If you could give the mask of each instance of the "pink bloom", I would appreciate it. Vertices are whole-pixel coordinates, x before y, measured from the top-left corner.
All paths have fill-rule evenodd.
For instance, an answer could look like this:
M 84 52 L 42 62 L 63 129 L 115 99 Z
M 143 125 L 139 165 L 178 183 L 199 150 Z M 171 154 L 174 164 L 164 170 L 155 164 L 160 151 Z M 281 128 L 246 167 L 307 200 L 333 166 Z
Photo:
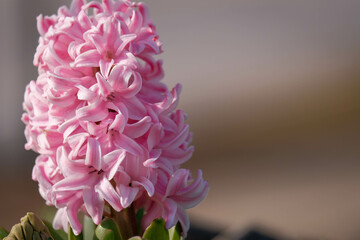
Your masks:
M 59 208 L 54 217 L 53 221 L 53 225 L 55 229 L 61 229 L 61 228 L 65 230 L 66 232 L 69 228 L 69 221 L 68 221 L 66 208 Z
M 201 170 L 198 171 L 198 175 L 196 179 L 192 179 L 189 170 L 183 169 L 177 169 L 170 177 L 166 174 L 159 174 L 159 179 L 156 188 L 156 195 L 152 198 L 144 198 L 139 200 L 138 205 L 145 206 L 146 213 L 143 220 L 142 224 L 144 228 L 150 224 L 153 219 L 162 217 L 166 222 L 166 227 L 170 228 L 176 224 L 179 221 L 186 237 L 186 232 L 189 230 L 190 224 L 188 217 L 185 210 L 195 206 L 204 199 L 208 191 L 208 183 L 202 179 L 202 174 Z
M 183 112 L 176 109 L 181 88 L 178 84 L 171 92 L 161 80 L 163 76 L 162 62 L 153 57 L 162 52 L 161 44 L 145 4 L 141 3 L 134 3 L 129 0 L 104 0 L 100 3 L 95 1 L 73 0 L 70 8 L 61 7 L 57 14 L 50 17 L 39 15 L 37 24 L 40 35 L 39 44 L 34 59 L 34 65 L 38 67 L 39 76 L 36 81 L 31 81 L 26 88 L 23 106 L 25 112 L 22 119 L 25 124 L 26 149 L 31 149 L 40 154 L 36 161 L 33 171 L 33 179 L 39 182 L 39 190 L 48 205 L 54 205 L 59 209 L 54 221 L 54 228 L 66 228 L 69 223 L 76 234 L 80 233 L 82 227 L 77 217 L 78 212 L 82 211 L 91 217 L 98 225 L 103 217 L 105 201 L 117 211 L 135 204 L 137 208 L 146 208 L 146 213 L 143 224 L 147 225 L 157 217 L 164 217 L 168 229 L 180 221 L 186 234 L 189 224 L 185 210 L 198 204 L 206 195 L 208 187 L 200 172 L 194 181 L 188 171 L 179 167 L 192 156 L 193 147 L 189 146 L 192 137 Z M 93 14 L 88 14 L 89 9 L 93 9 Z

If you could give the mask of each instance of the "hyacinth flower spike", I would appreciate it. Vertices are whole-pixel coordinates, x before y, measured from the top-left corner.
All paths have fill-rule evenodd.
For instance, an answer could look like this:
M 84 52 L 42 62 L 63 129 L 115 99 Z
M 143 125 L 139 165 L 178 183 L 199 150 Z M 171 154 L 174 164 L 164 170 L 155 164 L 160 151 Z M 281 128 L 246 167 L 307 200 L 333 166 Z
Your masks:
M 30 82 L 26 88 L 23 106 L 24 112 L 22 119 L 25 124 L 26 147 L 40 154 L 36 159 L 32 178 L 39 183 L 39 192 L 48 205 L 52 205 L 59 209 L 52 225 L 57 229 L 62 228 L 72 234 L 80 235 L 83 230 L 78 214 L 82 213 L 89 217 L 101 230 L 97 233 L 102 236 L 109 233 L 107 218 L 113 219 L 120 229 L 128 229 L 123 226 L 142 225 L 138 232 L 129 232 L 124 235 L 129 237 L 163 226 L 166 230 L 179 225 L 184 237 L 189 228 L 189 220 L 185 210 L 195 206 L 205 198 L 209 188 L 200 171 L 194 180 L 189 171 L 180 166 L 191 158 L 194 148 L 190 145 L 192 137 L 185 113 L 177 107 L 182 86 L 178 84 L 171 90 L 161 81 L 164 75 L 162 61 L 155 58 L 162 52 L 162 46 L 146 5 L 128 0 L 109 0 L 97 1 L 73 0 L 70 7 L 61 7 L 55 15 L 37 17 L 37 26 L 40 36 L 33 63 L 38 68 L 39 78 Z M 138 221 L 134 220 L 135 213 L 143 211 L 143 216 Z M 151 224 L 156 220 L 158 224 Z M 146 236 L 153 234 L 147 232 Z

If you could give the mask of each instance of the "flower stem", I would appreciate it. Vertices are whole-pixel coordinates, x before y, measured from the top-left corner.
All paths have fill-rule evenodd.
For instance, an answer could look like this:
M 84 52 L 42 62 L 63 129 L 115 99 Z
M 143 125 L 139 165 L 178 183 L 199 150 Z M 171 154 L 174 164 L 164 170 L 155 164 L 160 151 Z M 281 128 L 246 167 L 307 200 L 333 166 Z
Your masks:
M 120 233 L 122 237 L 123 240 L 126 240 L 134 236 L 137 236 L 138 234 L 137 224 L 136 220 L 135 209 L 133 205 L 133 204 L 129 207 L 124 209 L 119 212 L 118 212 L 111 208 L 111 215 L 113 216 L 119 227 Z

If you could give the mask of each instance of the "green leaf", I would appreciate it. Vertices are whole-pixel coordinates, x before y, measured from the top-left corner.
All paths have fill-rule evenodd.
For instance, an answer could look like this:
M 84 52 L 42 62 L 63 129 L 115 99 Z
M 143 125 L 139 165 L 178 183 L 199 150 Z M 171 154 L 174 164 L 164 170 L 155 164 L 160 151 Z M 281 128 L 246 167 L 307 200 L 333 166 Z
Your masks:
M 0 238 L 1 240 L 7 236 L 8 236 L 8 231 L 1 227 L 0 228 Z
M 180 223 L 178 222 L 175 226 L 170 229 L 169 228 L 170 240 L 181 240 L 181 235 L 182 229 Z
M 56 230 L 53 228 L 51 223 L 46 220 L 42 220 L 45 225 L 46 225 L 49 230 L 51 235 L 54 239 L 55 240 L 66 240 L 67 238 L 67 234 L 62 230 Z
M 84 217 L 83 231 L 84 239 L 87 240 L 96 240 L 98 239 L 95 234 L 96 225 L 94 223 L 91 218 L 86 215 Z
M 165 227 L 165 221 L 162 219 L 155 219 L 145 231 L 143 237 L 144 239 L 149 240 L 169 240 L 169 233 L 167 229 Z
M 109 218 L 106 218 L 98 225 L 95 231 L 96 237 L 100 240 L 122 240 L 119 229 L 116 223 L 113 219 Z
M 99 240 L 115 240 L 114 233 L 112 230 L 104 228 L 103 228 L 100 230 L 96 231 L 96 236 L 97 236 Z
M 70 225 L 69 227 L 68 240 L 83 240 L 83 236 L 81 232 L 77 237 L 75 234 L 74 234 L 72 229 Z
M 141 223 L 143 217 L 145 212 L 144 208 L 140 208 L 136 213 L 136 219 L 137 225 L 138 233 L 140 236 L 142 232 Z

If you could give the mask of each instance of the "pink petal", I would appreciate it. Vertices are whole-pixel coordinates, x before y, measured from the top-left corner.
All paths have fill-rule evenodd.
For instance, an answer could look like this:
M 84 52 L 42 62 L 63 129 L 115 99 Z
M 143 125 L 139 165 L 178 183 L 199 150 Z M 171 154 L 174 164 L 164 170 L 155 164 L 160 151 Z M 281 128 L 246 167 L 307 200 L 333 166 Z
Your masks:
M 40 185 L 48 189 L 49 189 L 53 186 L 52 185 L 48 178 L 46 173 L 45 166 L 41 165 L 35 165 L 33 169 L 33 180 L 38 181 Z
M 82 28 L 89 29 L 91 28 L 92 24 L 92 23 L 88 15 L 86 14 L 85 9 L 81 9 L 83 10 L 80 10 L 78 15 L 77 18 L 78 21 Z
M 81 191 L 74 191 L 76 192 L 70 191 L 64 191 L 62 192 L 51 192 L 50 196 L 51 202 L 52 205 L 53 203 L 55 207 L 60 208 L 66 207 L 70 201 L 74 199 L 74 195 L 75 196 Z
M 141 167 L 140 162 L 140 158 L 137 156 L 131 154 L 127 154 L 126 158 L 122 166 L 124 170 L 130 177 L 134 179 L 138 177 L 140 173 Z
M 141 75 L 137 72 L 133 72 L 132 75 L 128 76 L 127 79 L 123 79 L 125 80 L 126 87 L 125 87 L 122 89 L 118 88 L 117 90 L 121 95 L 122 97 L 127 98 L 133 97 L 141 90 L 142 84 L 142 80 Z M 130 84 L 130 80 L 131 78 L 132 82 Z
M 139 190 L 138 188 L 130 187 L 126 186 L 122 184 L 121 183 L 119 189 L 121 205 L 125 208 L 129 207 L 134 200 Z
M 84 189 L 83 194 L 84 204 L 87 211 L 93 220 L 96 225 L 100 224 L 102 218 L 104 206 L 104 201 L 100 198 L 98 193 L 93 190 L 95 189 Z
M 65 232 L 68 232 L 69 226 L 68 228 L 69 224 L 68 219 L 66 213 L 66 209 L 65 207 L 63 208 L 58 209 L 55 215 L 53 220 L 53 224 L 52 224 L 54 229 L 58 230 L 62 228 Z
M 152 197 L 154 195 L 155 189 L 153 183 L 148 179 L 144 177 L 140 177 L 140 181 L 133 181 L 131 185 L 135 187 L 140 185 L 141 186 L 147 191 L 149 197 Z
M 118 173 L 115 177 L 116 184 L 118 185 L 122 184 L 127 185 L 129 185 L 131 181 L 131 177 L 128 174 L 124 169 L 122 166 L 120 166 L 118 172 Z
M 115 112 L 120 113 L 124 115 L 127 120 L 128 118 L 128 111 L 127 107 L 124 103 L 120 102 L 107 102 L 107 108 L 110 109 L 114 110 Z
M 104 11 L 102 4 L 100 2 L 92 1 L 88 3 L 83 7 L 84 10 L 88 10 L 90 8 L 94 8 L 94 10 L 95 10 L 99 13 L 105 12 Z
M 109 130 L 114 130 L 120 132 L 120 133 L 123 132 L 124 129 L 128 119 L 122 114 L 120 113 L 116 115 L 114 120 L 109 127 Z
M 71 149 L 70 154 L 69 152 L 69 157 L 75 158 L 79 156 L 77 155 L 80 155 L 80 151 L 81 149 L 84 145 L 86 141 L 89 137 L 89 134 L 87 133 L 78 133 L 68 137 L 64 142 L 68 143 Z
M 49 131 L 44 130 L 44 134 L 39 135 L 38 138 L 38 143 L 41 148 L 56 149 L 62 142 L 62 135 L 57 132 L 52 131 L 48 130 Z
M 169 92 L 164 100 L 164 101 L 158 104 L 156 104 L 157 106 L 157 112 L 165 115 L 171 113 L 176 107 L 178 103 L 179 99 L 179 97 L 178 97 L 181 91 L 181 84 L 177 84 L 172 90 L 170 94 Z
M 146 213 L 144 217 L 143 216 L 142 224 L 142 228 L 145 229 L 149 226 L 154 219 L 162 217 L 163 208 L 162 207 L 159 203 L 155 202 L 152 202 L 150 206 L 146 209 Z
M 122 89 L 126 87 L 125 79 L 130 77 L 132 73 L 132 71 L 125 66 L 123 66 L 117 63 L 113 68 L 109 76 L 109 81 L 114 89 L 114 90 L 118 91 L 118 89 Z
M 121 148 L 134 155 L 141 155 L 143 151 L 139 144 L 137 143 L 132 139 L 123 134 L 116 133 L 114 137 L 114 143 L 116 147 Z
M 161 157 L 158 157 L 160 158 L 154 160 L 153 158 L 146 160 L 143 165 L 146 167 L 153 168 L 159 168 L 163 170 L 168 174 L 170 175 L 173 173 L 174 169 L 173 164 L 169 161 Z
M 123 35 L 119 38 L 121 38 L 122 42 L 120 46 L 117 50 L 115 54 L 116 55 L 120 55 L 123 50 L 129 42 L 130 42 L 136 38 L 136 34 L 125 34 L 127 35 Z
M 105 103 L 99 99 L 97 101 L 89 105 L 76 110 L 76 115 L 79 120 L 93 121 L 94 122 L 100 121 L 104 119 L 108 116 L 109 113 L 107 108 L 105 107 Z
M 145 48 L 145 45 L 141 44 L 140 44 L 137 42 L 132 42 L 128 45 L 130 45 L 129 48 L 129 50 L 133 53 L 137 55 L 141 53 Z
M 89 166 L 93 166 L 96 170 L 100 170 L 101 168 L 101 149 L 100 144 L 96 139 L 92 138 L 88 138 L 87 149 L 85 161 L 85 164 Z
M 72 105 L 76 99 L 74 89 L 72 90 L 64 93 L 59 96 L 55 96 L 52 91 L 49 90 L 47 93 L 48 101 L 56 106 L 65 107 Z
M 100 90 L 101 95 L 104 97 L 106 97 L 112 92 L 112 88 L 108 82 L 103 78 L 101 74 L 97 72 L 96 75 L 97 82 Z
M 98 67 L 101 57 L 97 50 L 95 49 L 91 50 L 86 51 L 78 56 L 77 57 L 75 60 L 74 65 L 76 67 Z
M 86 100 L 88 101 L 94 99 L 97 95 L 96 93 L 81 85 L 76 85 L 76 86 L 79 90 L 77 94 L 78 99 L 81 100 Z
M 106 165 L 107 165 L 106 169 L 103 170 L 106 171 L 107 177 L 109 180 L 112 179 L 118 170 L 120 165 L 124 159 L 126 155 L 125 151 L 121 150 L 115 150 L 111 152 L 102 157 L 105 164 Z
M 64 135 L 64 139 L 65 139 L 79 126 L 78 121 L 75 117 L 64 122 L 59 126 L 58 131 Z
M 178 148 L 170 150 L 164 150 L 161 156 L 167 159 L 174 164 L 178 164 L 179 165 L 185 162 L 190 159 L 193 153 L 195 147 L 191 146 L 185 150 L 180 148 Z
M 77 175 L 73 175 L 62 180 L 58 182 L 53 186 L 52 190 L 54 193 L 62 191 L 75 191 L 84 189 L 90 187 L 88 186 L 94 183 L 94 179 L 91 175 L 86 173 L 86 175 L 81 175 L 83 174 Z
M 173 198 L 178 204 L 187 209 L 195 206 L 203 200 L 206 196 L 209 190 L 209 187 L 207 182 L 203 180 L 201 169 L 200 171 L 199 169 L 197 178 L 193 183 L 177 192 L 175 196 Z
M 156 123 L 158 124 L 152 125 L 154 126 L 150 129 L 147 141 L 147 145 L 149 150 L 153 149 L 160 141 L 162 133 L 162 125 L 160 123 Z
M 176 200 L 180 199 L 179 204 L 180 205 L 186 209 L 192 208 L 199 204 L 207 195 L 209 190 L 209 188 L 208 184 L 205 180 L 198 188 L 196 192 L 193 192 L 194 196 L 188 196 L 188 198 L 184 196 L 183 200 L 181 202 L 181 197 L 183 196 L 177 197 L 176 196 Z
M 116 211 L 120 211 L 122 208 L 122 206 L 120 202 L 120 197 L 118 193 L 116 192 L 111 184 L 106 178 L 102 178 L 99 183 L 100 184 L 97 184 L 95 190 L 99 193 L 100 197 L 107 201 Z
M 37 28 L 40 35 L 43 35 L 48 31 L 49 27 L 55 23 L 55 19 L 51 19 L 51 17 L 45 17 L 45 19 L 41 13 L 36 19 L 37 21 Z
M 196 179 L 190 184 L 184 183 L 184 188 L 179 191 L 178 194 L 179 195 L 189 196 L 189 192 L 194 192 L 194 190 L 199 189 L 198 186 L 206 182 L 203 179 L 202 175 L 202 171 L 200 170 L 198 170 L 198 174 Z M 190 180 L 190 178 L 189 178 L 185 180 Z M 193 193 L 192 195 L 194 195 Z
M 66 209 L 67 214 L 68 218 L 69 221 L 75 235 L 79 235 L 81 233 L 82 227 L 82 226 L 78 219 L 77 214 L 82 203 L 81 199 L 78 197 L 74 198 L 71 202 L 70 201 Z
M 178 208 L 176 203 L 172 200 L 168 198 L 164 202 L 164 206 L 165 210 L 164 215 L 164 219 L 166 223 L 165 226 L 168 230 L 169 229 L 177 223 L 177 216 L 176 218 L 177 208 Z
M 74 161 L 69 159 L 67 154 L 63 146 L 57 149 L 56 156 L 57 163 L 62 173 L 65 177 L 70 176 L 74 176 L 74 174 L 85 171 L 84 170 L 82 161 Z
M 143 21 L 144 26 L 146 24 L 150 24 L 152 23 L 150 19 L 149 9 L 148 9 L 147 5 L 143 4 L 145 3 L 139 2 L 137 5 L 138 8 L 143 17 L 144 20 Z
M 139 11 L 138 11 L 134 9 L 133 12 L 130 22 L 129 26 L 129 30 L 132 32 L 134 32 L 138 30 L 142 25 L 143 24 L 143 20 L 142 16 Z
M 169 196 L 175 195 L 181 188 L 186 187 L 186 185 L 189 175 L 189 170 L 185 169 L 179 169 L 170 177 L 167 188 L 166 193 L 164 197 L 165 198 Z
M 71 13 L 76 16 L 80 11 L 81 10 L 83 5 L 86 3 L 85 0 L 73 0 L 71 4 L 70 9 Z
M 131 124 L 127 124 L 123 132 L 126 135 L 134 139 L 139 137 L 145 134 L 149 129 L 151 125 L 151 119 L 149 116 L 145 116 L 144 118 L 140 120 L 135 123 Z
M 182 228 L 182 237 L 185 238 L 186 238 L 187 233 L 190 228 L 190 221 L 188 215 L 187 215 L 185 210 L 179 207 L 178 207 L 177 211 L 177 215 Z
M 136 69 L 138 66 L 138 61 L 134 55 L 130 52 L 127 52 L 121 56 L 123 58 L 121 59 L 120 57 L 120 61 L 117 62 L 117 65 L 120 67 L 126 67 L 132 69 Z
M 119 45 L 121 41 L 121 38 L 119 29 L 121 22 L 114 18 L 109 18 L 107 19 L 106 19 L 103 25 L 105 41 L 102 42 L 106 44 L 105 46 L 109 52 L 110 48 L 112 52 L 114 55 L 114 52 L 112 50 L 115 49 L 119 48 Z
M 143 164 L 146 167 L 157 168 L 159 167 L 156 162 L 160 156 L 162 152 L 160 149 L 153 149 L 150 153 L 149 159 L 145 160 Z
M 139 120 L 143 118 L 147 111 L 143 103 L 136 97 L 134 97 L 130 98 L 122 99 L 128 110 L 128 114 L 129 118 L 136 120 Z
M 99 64 L 100 66 L 100 71 L 103 77 L 104 76 L 106 79 L 109 76 L 110 70 L 113 66 L 114 65 L 114 61 L 112 58 L 110 62 L 108 61 L 104 61 L 106 60 L 101 59 Z
M 177 136 L 172 139 L 168 141 L 161 142 L 159 145 L 161 148 L 171 149 L 171 150 L 176 148 L 180 146 L 180 145 L 184 143 L 184 142 L 188 136 L 189 132 L 189 125 L 186 125 Z
M 48 76 L 49 75 L 48 79 L 49 85 L 53 88 L 58 90 L 67 91 L 73 87 L 75 85 L 79 83 L 79 80 L 75 79 L 72 79 L 56 75 L 50 72 L 47 72 Z

